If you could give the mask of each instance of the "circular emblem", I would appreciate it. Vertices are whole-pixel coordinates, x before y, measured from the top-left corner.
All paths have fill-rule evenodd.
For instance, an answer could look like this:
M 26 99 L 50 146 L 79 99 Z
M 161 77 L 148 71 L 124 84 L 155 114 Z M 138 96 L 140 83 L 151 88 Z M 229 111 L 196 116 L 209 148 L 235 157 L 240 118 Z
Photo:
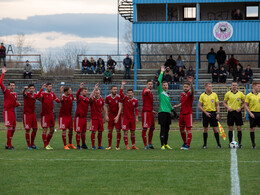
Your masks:
M 233 29 L 232 25 L 228 22 L 222 22 L 224 21 L 216 23 L 213 29 L 213 34 L 216 39 L 220 41 L 226 41 L 230 39 L 232 37 L 233 33 Z

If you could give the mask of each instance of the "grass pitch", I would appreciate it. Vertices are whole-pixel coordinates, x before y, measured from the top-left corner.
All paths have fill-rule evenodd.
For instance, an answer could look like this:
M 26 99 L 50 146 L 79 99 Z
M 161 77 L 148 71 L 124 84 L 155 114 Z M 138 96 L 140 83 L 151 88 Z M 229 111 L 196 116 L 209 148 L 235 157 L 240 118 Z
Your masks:
M 212 130 L 209 132 L 208 145 L 208 150 L 202 150 L 202 131 L 195 131 L 194 127 L 191 148 L 188 152 L 180 150 L 182 143 L 181 137 L 179 131 L 170 131 L 169 144 L 173 147 L 172 151 L 168 150 L 164 151 L 160 151 L 159 130 L 155 131 L 153 142 L 155 150 L 144 150 L 141 135 L 141 131 L 136 131 L 136 145 L 141 150 L 135 151 L 127 151 L 121 139 L 121 151 L 87 150 L 76 150 L 64 151 L 62 141 L 61 132 L 57 131 L 54 135 L 50 144 L 54 149 L 53 151 L 47 151 L 43 148 L 43 144 L 41 138 L 41 130 L 38 132 L 35 143 L 41 150 L 27 150 L 24 131 L 20 130 L 16 131 L 12 142 L 16 149 L 12 151 L 8 151 L 3 148 L 6 142 L 6 131 L 0 131 L 0 155 L 0 194 L 150 194 L 231 194 L 230 165 L 230 149 L 227 148 L 228 144 L 228 140 L 224 141 L 221 137 L 222 150 L 217 148 Z M 251 147 L 251 143 L 248 130 L 243 130 L 243 150 L 237 150 L 241 194 L 258 194 L 260 190 L 260 151 L 258 147 L 255 151 Z M 103 134 L 103 146 L 107 147 L 107 130 Z M 256 144 L 260 143 L 260 134 L 256 131 Z M 88 130 L 87 135 L 87 145 L 90 146 L 90 134 Z M 115 149 L 116 135 L 114 131 L 113 138 L 113 145 Z M 175 121 L 170 127 L 178 127 Z M 75 134 L 72 141 L 75 145 Z M 195 127 L 201 125 L 198 122 Z M 21 126 L 20 122 L 17 127 Z

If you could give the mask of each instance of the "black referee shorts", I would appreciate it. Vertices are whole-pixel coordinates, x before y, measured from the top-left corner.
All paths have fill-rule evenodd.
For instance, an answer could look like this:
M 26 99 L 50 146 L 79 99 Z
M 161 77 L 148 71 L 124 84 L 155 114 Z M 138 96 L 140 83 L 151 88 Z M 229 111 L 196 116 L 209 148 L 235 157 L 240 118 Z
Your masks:
M 207 117 L 203 112 L 203 127 L 208 127 L 209 123 L 210 125 L 210 127 L 218 127 L 218 120 L 216 118 L 216 111 L 212 111 L 214 112 L 209 112 L 211 115 L 211 117 Z
M 170 125 L 171 123 L 171 114 L 167 112 L 159 112 L 158 117 L 158 123 L 162 125 Z
M 237 126 L 242 126 L 243 124 L 242 116 L 242 112 L 232 111 L 233 112 L 228 112 L 227 121 L 227 125 L 230 126 L 234 126 L 234 124 Z
M 251 118 L 249 115 L 250 124 L 250 128 L 256 127 L 256 126 L 260 127 L 260 112 L 252 112 L 253 115 L 254 113 L 255 118 Z

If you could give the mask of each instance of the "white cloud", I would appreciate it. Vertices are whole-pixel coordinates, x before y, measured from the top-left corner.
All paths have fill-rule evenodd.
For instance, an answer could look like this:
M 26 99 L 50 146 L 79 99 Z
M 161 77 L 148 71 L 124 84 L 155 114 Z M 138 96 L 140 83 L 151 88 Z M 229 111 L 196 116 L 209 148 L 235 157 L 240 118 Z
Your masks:
M 9 1 L 0 2 L 1 12 L 0 19 L 5 18 L 21 19 L 25 19 L 29 17 L 29 16 L 40 15 L 62 14 L 65 13 L 108 13 L 113 14 L 117 13 L 117 0 L 60 0 L 17 0 L 17 1 L 13 0 Z

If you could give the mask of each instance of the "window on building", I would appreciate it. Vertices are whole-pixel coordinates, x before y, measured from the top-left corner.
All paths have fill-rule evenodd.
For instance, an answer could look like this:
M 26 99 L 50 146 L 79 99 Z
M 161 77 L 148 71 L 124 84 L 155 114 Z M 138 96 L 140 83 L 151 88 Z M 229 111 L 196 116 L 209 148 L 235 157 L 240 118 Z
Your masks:
M 246 6 L 246 19 L 259 19 L 259 9 L 258 11 L 259 7 L 260 6 Z
M 196 20 L 196 7 L 184 7 L 184 20 Z

